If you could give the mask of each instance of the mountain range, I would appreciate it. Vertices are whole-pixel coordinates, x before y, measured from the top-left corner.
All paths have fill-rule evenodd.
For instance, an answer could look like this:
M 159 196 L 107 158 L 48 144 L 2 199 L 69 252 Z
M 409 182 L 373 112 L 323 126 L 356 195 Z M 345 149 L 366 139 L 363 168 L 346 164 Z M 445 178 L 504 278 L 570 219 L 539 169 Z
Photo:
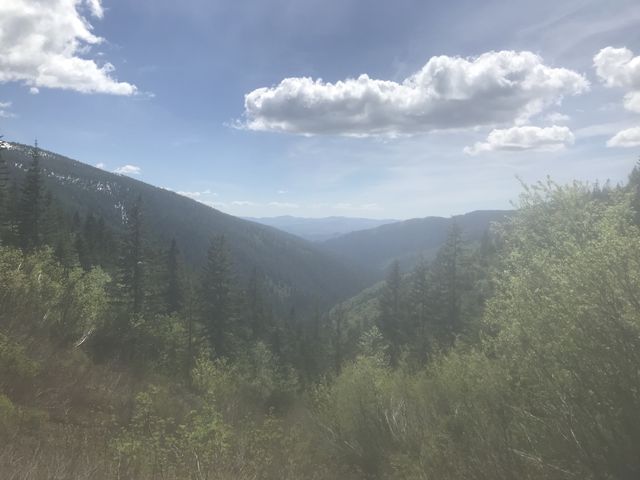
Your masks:
M 121 232 L 127 208 L 140 197 L 142 201 L 143 221 L 146 231 L 154 246 L 166 248 L 174 237 L 187 264 L 196 269 L 203 264 L 210 238 L 217 234 L 224 234 L 231 252 L 236 274 L 240 279 L 245 278 L 256 268 L 268 281 L 272 296 L 283 298 L 283 303 L 301 308 L 326 307 L 361 290 L 372 282 L 371 275 L 366 269 L 338 259 L 332 254 L 301 238 L 274 228 L 232 216 L 168 190 L 156 187 L 126 176 L 112 173 L 48 151 L 40 150 L 41 163 L 46 185 L 67 212 L 91 213 L 102 216 L 109 227 Z M 31 162 L 31 147 L 11 142 L 2 153 L 9 166 L 11 176 L 20 181 Z
M 372 229 L 352 232 L 342 236 L 325 241 L 320 245 L 324 250 L 356 263 L 362 267 L 373 268 L 379 272 L 384 271 L 393 260 L 398 260 L 403 270 L 408 270 L 421 258 L 428 260 L 433 258 L 446 239 L 454 222 L 461 228 L 464 240 L 471 243 L 480 241 L 492 223 L 504 220 L 511 212 L 503 210 L 482 210 L 448 218 L 440 217 L 419 218 L 383 225 Z
M 284 216 L 253 218 L 251 217 L 245 217 L 245 219 L 273 227 L 298 236 L 307 240 L 316 242 L 320 242 L 334 238 L 355 231 L 370 229 L 383 225 L 396 222 L 399 220 L 387 219 L 376 219 L 352 217 L 335 216 L 320 218 L 309 218 L 286 215 Z
M 135 179 L 103 170 L 49 151 L 41 150 L 41 162 L 46 185 L 67 212 L 102 216 L 109 227 L 116 231 L 122 231 L 127 208 L 139 198 L 143 201 L 144 224 L 152 244 L 166 249 L 172 239 L 176 240 L 186 263 L 196 270 L 203 264 L 210 237 L 224 233 L 232 255 L 236 274 L 240 280 L 245 279 L 256 269 L 267 279 L 271 297 L 281 298 L 282 304 L 302 308 L 325 308 L 356 294 L 382 278 L 385 268 L 394 260 L 400 260 L 403 270 L 407 270 L 421 258 L 431 259 L 445 240 L 454 221 L 461 227 L 467 241 L 476 242 L 480 240 L 492 222 L 504 219 L 508 211 L 477 211 L 451 218 L 429 217 L 401 221 L 360 218 L 332 217 L 316 219 L 287 216 L 268 218 L 243 219 L 225 213 L 169 190 L 153 186 Z M 31 162 L 32 147 L 10 142 L 2 153 L 8 163 L 12 177 L 19 181 Z

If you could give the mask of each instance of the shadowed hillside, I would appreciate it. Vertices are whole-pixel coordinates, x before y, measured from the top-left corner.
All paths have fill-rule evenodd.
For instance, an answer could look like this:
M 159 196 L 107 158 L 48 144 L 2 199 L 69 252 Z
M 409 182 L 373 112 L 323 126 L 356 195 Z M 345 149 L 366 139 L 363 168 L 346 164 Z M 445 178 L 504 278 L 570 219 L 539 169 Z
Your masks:
M 437 217 L 418 218 L 389 224 L 372 229 L 354 232 L 323 242 L 322 247 L 328 252 L 336 254 L 365 266 L 383 270 L 394 260 L 399 260 L 403 270 L 407 270 L 417 262 L 420 257 L 427 259 L 433 258 L 436 252 L 444 243 L 454 221 L 461 229 L 465 240 L 471 242 L 479 241 L 487 231 L 491 223 L 503 220 L 510 211 L 491 210 L 489 211 L 477 211 L 449 218 Z
M 255 268 L 269 279 L 272 289 L 282 300 L 284 304 L 291 304 L 300 308 L 323 307 L 357 292 L 371 283 L 363 269 L 350 266 L 306 241 L 273 228 L 237 218 L 175 193 L 125 176 L 111 173 L 51 152 L 41 151 L 41 157 L 46 186 L 68 212 L 91 213 L 104 217 L 108 226 L 117 231 L 122 229 L 122 221 L 127 209 L 140 196 L 143 202 L 144 224 L 152 240 L 165 247 L 175 237 L 187 263 L 196 268 L 202 263 L 211 235 L 223 234 L 227 237 L 237 274 L 244 279 Z M 10 148 L 3 153 L 13 176 L 20 180 L 29 165 L 31 148 L 20 144 L 10 144 Z

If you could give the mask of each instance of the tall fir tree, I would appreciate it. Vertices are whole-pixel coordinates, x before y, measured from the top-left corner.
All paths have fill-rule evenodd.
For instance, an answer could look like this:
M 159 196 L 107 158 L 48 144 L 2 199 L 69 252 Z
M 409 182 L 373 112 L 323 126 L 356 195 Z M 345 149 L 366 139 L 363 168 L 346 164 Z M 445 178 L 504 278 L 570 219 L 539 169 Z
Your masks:
M 27 251 L 31 250 L 40 246 L 42 239 L 42 228 L 44 201 L 45 197 L 40 160 L 40 150 L 36 139 L 32 154 L 32 162 L 28 170 L 24 181 L 18 221 L 20 241 L 21 247 Z
M 629 177 L 627 188 L 632 194 L 632 206 L 634 213 L 634 222 L 636 225 L 640 225 L 640 160 L 638 160 Z
M 402 281 L 399 262 L 397 260 L 392 263 L 387 276 L 379 302 L 379 307 L 378 328 L 387 342 L 389 359 L 392 366 L 396 366 L 398 362 L 403 341 L 402 330 L 403 323 L 402 294 Z
M 264 286 L 264 280 L 257 268 L 253 268 L 248 280 L 245 291 L 243 304 L 245 314 L 244 327 L 248 332 L 249 337 L 253 341 L 261 340 L 270 343 L 274 328 L 272 315 L 269 306 L 265 297 Z
M 19 223 L 20 207 L 20 190 L 18 184 L 15 180 L 12 180 L 8 189 L 7 208 L 6 212 L 8 216 L 7 229 L 5 232 L 5 243 L 16 247 L 20 247 Z
M 214 351 L 215 356 L 220 357 L 229 355 L 231 349 L 234 310 L 233 299 L 233 288 L 230 255 L 224 235 L 218 235 L 211 239 L 207 254 L 207 260 L 202 277 L 201 290 L 201 321 L 208 337 L 210 344 Z
M 181 278 L 180 260 L 179 259 L 180 253 L 175 239 L 172 239 L 170 247 L 166 253 L 166 273 L 167 277 L 165 295 L 165 302 L 167 313 L 171 314 L 180 311 L 183 305 L 183 292 Z
M 344 310 L 341 306 L 339 306 L 331 312 L 330 318 L 330 322 L 332 329 L 332 336 L 331 341 L 333 353 L 333 367 L 336 375 L 341 375 L 345 354 L 345 338 L 346 318 L 346 314 Z
M 468 253 L 464 245 L 462 231 L 459 225 L 454 222 L 451 227 L 445 244 L 441 248 L 434 263 L 434 272 L 437 282 L 436 298 L 438 319 L 437 323 L 438 335 L 441 345 L 445 347 L 452 347 L 457 335 L 462 332 L 464 320 L 462 313 L 462 297 L 468 286 L 466 280 L 468 265 Z
M 429 274 L 429 270 L 426 260 L 421 260 L 416 266 L 410 276 L 410 283 L 406 302 L 408 310 L 405 335 L 409 342 L 414 359 L 423 364 L 427 361 L 433 339 L 432 310 L 432 301 L 430 289 Z
M 145 295 L 144 275 L 145 271 L 144 266 L 144 246 L 143 227 L 142 200 L 139 196 L 136 201 L 127 212 L 126 221 L 126 230 L 122 244 L 122 254 L 120 260 L 120 279 L 122 290 L 124 297 L 128 301 L 132 314 L 138 314 L 142 313 L 144 305 L 144 293 Z
M 10 221 L 10 188 L 8 164 L 2 152 L 6 149 L 5 143 L 0 135 L 0 244 L 6 243 L 9 235 Z

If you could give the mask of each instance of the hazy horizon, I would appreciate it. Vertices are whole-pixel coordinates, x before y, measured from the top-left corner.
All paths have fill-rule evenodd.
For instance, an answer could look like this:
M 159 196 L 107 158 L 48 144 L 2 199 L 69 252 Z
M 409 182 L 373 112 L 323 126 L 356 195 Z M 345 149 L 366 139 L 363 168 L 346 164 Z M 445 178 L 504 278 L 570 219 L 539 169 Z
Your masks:
M 0 70 L 0 132 L 9 140 L 30 144 L 36 136 L 43 148 L 178 192 L 236 216 L 271 217 L 285 214 L 313 218 L 332 216 L 403 219 L 428 216 L 452 216 L 477 209 L 508 209 L 521 191 L 520 180 L 530 184 L 549 175 L 556 181 L 623 181 L 637 159 L 640 142 L 640 29 L 640 7 L 633 1 L 510 2 L 457 0 L 443 4 L 410 0 L 393 3 L 352 0 L 340 3 L 248 0 L 240 5 L 190 0 L 182 3 L 114 0 L 53 1 L 33 12 L 26 0 L 16 0 L 0 5 Z M 37 40 L 42 33 L 51 40 L 45 44 Z

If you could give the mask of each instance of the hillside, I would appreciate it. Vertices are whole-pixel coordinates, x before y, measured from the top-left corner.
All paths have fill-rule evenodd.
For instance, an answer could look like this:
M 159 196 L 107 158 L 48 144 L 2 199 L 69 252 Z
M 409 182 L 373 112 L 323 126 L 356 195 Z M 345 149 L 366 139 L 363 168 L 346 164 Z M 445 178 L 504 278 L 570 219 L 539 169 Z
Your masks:
M 488 211 L 477 211 L 449 218 L 439 217 L 430 217 L 414 219 L 388 224 L 372 229 L 354 232 L 326 241 L 321 244 L 326 251 L 358 263 L 363 266 L 368 266 L 382 271 L 394 260 L 398 258 L 404 271 L 410 268 L 419 257 L 432 258 L 440 246 L 445 242 L 451 225 L 455 222 L 461 227 L 465 240 L 469 242 L 479 241 L 492 223 L 502 220 L 510 211 L 490 210 Z
M 349 233 L 356 231 L 374 228 L 387 224 L 397 222 L 397 220 L 387 219 L 377 219 L 335 216 L 320 218 L 308 218 L 286 215 L 274 217 L 246 218 L 245 219 L 266 225 L 271 226 L 313 242 L 322 242 Z
M 370 277 L 363 269 L 346 265 L 307 241 L 273 228 L 234 217 L 177 194 L 128 177 L 111 173 L 48 151 L 42 150 L 41 155 L 46 186 L 69 212 L 92 213 L 103 216 L 108 226 L 117 231 L 122 228 L 122 219 L 127 207 L 140 196 L 143 202 L 144 224 L 151 240 L 158 246 L 166 247 L 174 237 L 187 263 L 196 268 L 202 264 L 210 237 L 215 234 L 224 234 L 228 241 L 237 275 L 242 279 L 256 268 L 269 279 L 273 292 L 277 292 L 283 303 L 303 308 L 314 306 L 328 307 L 335 302 L 359 291 L 371 283 Z M 10 148 L 3 152 L 12 176 L 21 177 L 30 163 L 30 147 L 18 144 L 10 144 Z

